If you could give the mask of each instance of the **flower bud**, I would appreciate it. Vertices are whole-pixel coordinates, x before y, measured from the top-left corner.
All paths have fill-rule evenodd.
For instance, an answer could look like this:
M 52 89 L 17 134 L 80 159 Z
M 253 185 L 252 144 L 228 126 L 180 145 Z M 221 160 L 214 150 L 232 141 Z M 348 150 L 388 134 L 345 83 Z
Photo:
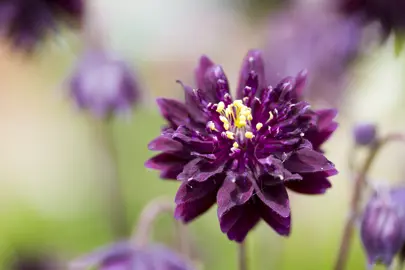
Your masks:
M 366 146 L 371 144 L 375 142 L 377 135 L 377 129 L 375 124 L 369 123 L 359 123 L 354 126 L 353 130 L 353 134 L 355 142 L 358 145 Z
M 73 98 L 81 109 L 86 109 L 90 111 L 98 117 L 102 118 L 107 117 L 116 113 L 125 112 L 130 110 L 139 97 L 139 91 L 137 81 L 133 72 L 127 63 L 122 59 L 106 51 L 98 51 L 88 50 L 81 58 L 70 80 L 70 93 Z
M 369 265 L 377 263 L 381 263 L 387 266 L 391 265 L 393 258 L 400 250 L 404 242 L 403 223 L 403 218 L 402 207 L 395 203 L 390 193 L 376 193 L 370 200 L 367 205 L 364 214 L 362 218 L 360 231 L 362 243 L 367 255 Z

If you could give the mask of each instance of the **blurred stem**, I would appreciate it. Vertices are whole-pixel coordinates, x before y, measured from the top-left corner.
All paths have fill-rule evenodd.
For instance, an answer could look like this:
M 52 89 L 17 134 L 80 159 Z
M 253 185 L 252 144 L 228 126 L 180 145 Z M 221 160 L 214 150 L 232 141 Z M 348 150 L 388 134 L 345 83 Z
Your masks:
M 247 264 L 247 254 L 246 245 L 246 241 L 244 241 L 238 245 L 238 270 L 246 270 L 248 269 Z
M 162 213 L 167 213 L 174 214 L 174 206 L 172 200 L 165 198 L 156 198 L 148 203 L 144 208 L 140 216 L 138 224 L 137 224 L 133 234 L 133 243 L 137 246 L 144 246 L 148 244 L 153 230 L 155 221 Z M 181 253 L 189 259 L 189 250 L 190 250 L 186 227 L 185 225 L 175 220 L 174 223 L 179 243 L 179 249 Z
M 109 219 L 111 223 L 111 229 L 116 239 L 121 239 L 127 237 L 129 232 L 127 219 L 126 212 L 126 203 L 125 196 L 123 192 L 122 182 L 120 181 L 118 164 L 119 164 L 118 156 L 115 142 L 114 137 L 114 131 L 112 123 L 112 119 L 107 119 L 105 120 L 101 120 L 102 130 L 104 137 L 106 146 L 110 156 L 111 160 L 111 176 L 108 178 L 109 184 L 107 191 L 107 196 L 109 204 Z
M 405 142 L 405 135 L 401 134 L 391 134 L 387 136 L 376 141 L 370 148 L 369 154 L 361 167 L 357 176 L 354 183 L 354 189 L 350 204 L 349 216 L 345 225 L 343 232 L 336 262 L 334 269 L 337 270 L 345 270 L 347 261 L 351 245 L 352 237 L 356 221 L 361 211 L 360 206 L 363 188 L 366 183 L 366 178 L 367 174 L 373 163 L 380 149 L 389 142 L 394 141 L 401 141 Z

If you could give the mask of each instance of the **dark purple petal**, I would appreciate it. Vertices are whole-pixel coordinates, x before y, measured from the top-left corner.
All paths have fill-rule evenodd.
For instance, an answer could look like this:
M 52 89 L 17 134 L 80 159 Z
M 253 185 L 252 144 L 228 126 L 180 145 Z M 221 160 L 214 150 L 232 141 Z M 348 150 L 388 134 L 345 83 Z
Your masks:
M 176 100 L 161 98 L 160 98 L 156 100 L 160 110 L 160 111 L 163 117 L 171 124 L 173 128 L 177 128 L 177 127 L 186 123 L 188 118 L 188 114 L 186 106 L 182 103 Z
M 185 94 L 185 104 L 187 108 L 187 110 L 190 116 L 195 122 L 204 124 L 204 127 L 207 120 L 200 107 L 201 105 L 197 95 L 196 90 L 189 86 L 185 85 L 180 81 L 178 81 L 182 86 L 184 90 Z
M 234 207 L 245 204 L 249 201 L 253 194 L 254 189 L 250 179 L 247 178 L 247 176 L 242 176 L 235 174 L 232 173 L 228 174 L 219 190 L 217 195 L 218 213 L 218 217 L 219 219 Z
M 258 202 L 257 205 L 258 210 L 261 216 L 261 218 L 279 234 L 284 236 L 288 236 L 290 233 L 291 218 L 290 215 L 286 217 L 281 216 L 265 204 L 261 202 Z
M 221 228 L 222 232 L 226 233 L 229 239 L 238 242 L 243 242 L 247 235 L 258 223 L 260 219 L 260 215 L 252 202 L 247 203 L 242 205 L 236 206 L 232 208 L 219 218 Z
M 321 109 L 323 110 L 319 110 L 315 111 L 315 113 L 318 117 L 317 127 L 319 130 L 328 129 L 332 123 L 334 119 L 335 117 L 336 119 L 337 113 L 338 113 L 336 109 Z
M 205 212 L 215 204 L 216 200 L 216 195 L 219 188 L 224 178 L 217 177 L 204 182 L 188 181 L 184 181 L 180 186 L 175 199 L 176 205 L 175 214 L 175 218 L 187 222 L 191 221 Z
M 286 189 L 283 184 L 279 184 L 271 186 L 260 186 L 255 183 L 255 188 L 256 194 L 261 201 L 270 208 L 277 214 L 283 217 L 288 217 L 290 214 L 289 198 Z
M 242 65 L 239 79 L 239 83 L 236 94 L 236 99 L 241 99 L 245 96 L 244 91 L 246 84 L 248 80 L 252 75 L 257 76 L 257 85 L 258 91 L 260 91 L 268 86 L 266 83 L 264 69 L 264 62 L 262 58 L 262 53 L 258 50 L 250 50 L 244 59 Z
M 212 163 L 200 158 L 195 158 L 188 163 L 184 168 L 183 171 L 177 178 L 180 181 L 194 181 L 201 182 L 205 181 L 211 177 L 222 173 L 224 168 L 225 164 L 221 162 L 216 163 Z
M 196 152 L 202 153 L 206 153 L 210 154 L 214 152 L 216 150 L 217 146 L 217 141 L 211 140 L 207 138 L 201 137 L 199 136 L 197 132 L 192 130 L 185 126 L 179 126 L 175 132 L 173 133 L 172 138 L 177 140 L 181 142 L 184 146 Z
M 180 152 L 181 153 L 162 153 L 155 156 L 145 162 L 145 167 L 152 169 L 159 170 L 161 171 L 161 177 L 165 179 L 171 179 L 175 180 L 179 174 L 183 171 L 183 169 L 189 161 L 189 157 Z
M 293 153 L 284 163 L 284 167 L 291 172 L 296 173 L 307 173 L 333 170 L 335 165 L 328 160 L 326 158 L 323 154 L 309 148 L 301 148 Z
M 215 95 L 215 100 L 213 101 L 221 101 L 225 100 L 225 96 L 226 94 L 230 95 L 229 88 L 229 86 L 227 78 L 222 67 L 218 65 L 213 65 L 207 72 L 205 75 L 205 88 L 204 88 L 207 92 L 214 93 Z
M 155 151 L 176 152 L 181 151 L 183 147 L 183 145 L 179 142 L 175 140 L 169 135 L 162 135 L 152 140 L 148 145 L 148 149 L 154 151 Z
M 214 64 L 207 56 L 204 55 L 200 57 L 199 64 L 195 71 L 195 78 L 197 86 L 197 88 L 202 89 L 206 88 L 205 87 L 205 76 L 207 72 L 207 70 L 211 68 Z M 211 96 L 214 97 L 214 95 Z
M 289 189 L 299 193 L 312 195 L 321 194 L 325 193 L 328 188 L 331 188 L 331 184 L 328 180 L 324 173 L 309 173 L 301 175 L 303 176 L 302 180 L 285 182 L 285 186 Z

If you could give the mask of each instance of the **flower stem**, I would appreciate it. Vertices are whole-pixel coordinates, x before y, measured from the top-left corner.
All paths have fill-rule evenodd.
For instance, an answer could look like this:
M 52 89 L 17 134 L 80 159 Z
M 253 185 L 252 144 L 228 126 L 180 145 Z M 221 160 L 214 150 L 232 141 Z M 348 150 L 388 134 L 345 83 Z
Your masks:
M 238 245 L 238 270 L 246 270 L 248 269 L 247 264 L 247 259 L 246 242 L 244 241 Z
M 133 236 L 133 243 L 137 246 L 143 246 L 147 245 L 150 239 L 153 229 L 154 223 L 159 216 L 164 213 L 174 213 L 174 206 L 171 200 L 167 198 L 156 198 L 147 204 L 144 208 L 140 216 L 139 221 L 134 231 Z M 177 237 L 179 241 L 179 247 L 180 253 L 189 259 L 189 243 L 187 235 L 187 231 L 185 226 L 179 222 L 175 221 L 175 226 Z
M 108 151 L 109 157 L 112 161 L 111 170 L 111 174 L 108 179 L 109 183 L 107 190 L 108 206 L 109 215 L 109 219 L 111 223 L 111 229 L 113 233 L 115 238 L 119 240 L 126 237 L 129 233 L 126 212 L 126 202 L 122 186 L 119 175 L 118 168 L 119 163 L 116 146 L 114 139 L 113 128 L 111 125 L 113 123 L 109 121 L 105 120 L 101 123 L 103 136 L 105 141 L 104 141 Z
M 377 155 L 379 151 L 387 142 L 394 141 L 405 141 L 405 136 L 401 134 L 392 134 L 378 140 L 371 146 L 370 151 L 366 159 L 361 167 L 359 172 L 354 182 L 354 189 L 350 204 L 350 214 L 344 228 L 343 232 L 336 262 L 334 269 L 337 270 L 341 270 L 345 269 L 347 260 L 351 245 L 352 237 L 354 230 L 356 220 L 359 215 L 361 210 L 360 205 L 362 194 L 363 188 L 366 182 L 366 178 L 367 174 Z

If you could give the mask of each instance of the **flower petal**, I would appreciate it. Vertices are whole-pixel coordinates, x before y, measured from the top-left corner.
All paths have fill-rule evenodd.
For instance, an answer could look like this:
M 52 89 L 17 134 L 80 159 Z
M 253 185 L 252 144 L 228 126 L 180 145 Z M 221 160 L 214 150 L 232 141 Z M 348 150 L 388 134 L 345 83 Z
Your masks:
M 175 218 L 187 222 L 191 221 L 208 210 L 211 206 L 215 204 L 216 200 L 216 195 L 219 188 L 224 178 L 217 177 L 205 182 L 185 181 L 180 186 L 175 199 L 176 206 L 175 213 Z
M 173 128 L 176 128 L 181 125 L 187 123 L 188 115 L 187 109 L 185 105 L 185 104 L 182 103 L 176 100 L 171 99 L 159 98 L 158 100 L 157 98 L 157 103 L 161 112 L 162 116 L 171 124 Z
M 288 217 L 290 214 L 289 198 L 286 189 L 282 183 L 270 186 L 259 186 L 254 180 L 255 190 L 257 195 L 262 202 L 273 210 L 274 212 L 283 217 Z
M 323 171 L 333 170 L 334 166 L 323 154 L 317 151 L 311 149 L 307 147 L 303 147 L 297 151 L 292 154 L 284 163 L 284 167 L 291 172 L 296 173 L 307 173 Z
M 316 128 L 308 130 L 305 134 L 305 138 L 311 142 L 313 149 L 320 151 L 320 148 L 324 142 L 326 142 L 338 127 L 338 123 L 332 121 L 328 127 L 321 130 Z
M 185 85 L 180 81 L 178 81 L 182 86 L 184 90 L 185 94 L 185 103 L 190 116 L 191 116 L 192 120 L 193 120 L 198 123 L 202 123 L 204 124 L 204 126 L 207 121 L 207 120 L 204 114 L 201 109 L 201 104 L 197 95 L 197 94 L 193 88 L 187 85 Z
M 229 239 L 238 242 L 243 242 L 249 232 L 256 226 L 260 219 L 260 216 L 256 208 L 252 201 L 232 208 L 222 216 L 219 219 L 220 224 L 222 232 L 226 233 Z
M 215 64 L 206 56 L 204 55 L 200 57 L 200 58 L 198 66 L 195 70 L 195 78 L 197 86 L 197 88 L 202 89 L 206 88 L 205 87 L 205 74 L 206 74 L 208 69 L 212 67 Z
M 185 126 L 179 126 L 173 134 L 172 138 L 180 141 L 184 144 L 183 145 L 195 152 L 210 154 L 214 153 L 217 147 L 217 141 L 212 140 L 211 138 L 205 137 L 206 138 L 201 137 L 197 131 L 194 131 Z
M 253 194 L 254 189 L 252 184 L 250 180 L 245 176 L 230 173 L 228 174 L 219 190 L 217 195 L 218 213 L 218 217 L 219 219 L 234 207 L 244 204 L 249 201 Z
M 284 236 L 288 236 L 290 233 L 291 218 L 289 214 L 286 218 L 281 216 L 275 212 L 265 204 L 260 202 L 257 203 L 258 210 L 261 216 L 261 218 L 279 234 Z
M 158 137 L 151 141 L 148 145 L 148 149 L 152 151 L 160 151 L 169 152 L 178 151 L 182 150 L 183 146 L 182 145 L 179 141 L 174 140 L 171 135 L 167 134 L 169 135 L 162 135 Z
M 188 163 L 184 168 L 182 173 L 176 178 L 181 181 L 189 181 L 194 180 L 192 181 L 202 182 L 207 180 L 211 177 L 222 173 L 224 168 L 225 164 L 221 162 L 209 162 L 203 159 L 199 158 L 195 158 Z
M 316 195 L 317 194 L 322 194 L 326 192 L 326 190 L 332 186 L 323 172 L 319 172 L 321 173 L 312 173 L 302 174 L 303 178 L 302 180 L 296 181 L 291 181 L 285 182 L 285 186 L 289 189 L 296 192 L 304 194 Z
M 206 76 L 205 81 L 205 90 L 211 93 L 215 93 L 215 101 L 225 100 L 225 96 L 226 94 L 230 95 L 229 88 L 229 86 L 227 78 L 222 67 L 218 65 L 213 65 L 207 72 L 205 75 Z
M 236 99 L 242 99 L 244 96 L 244 90 L 248 80 L 251 76 L 252 72 L 257 76 L 257 82 L 258 84 L 256 93 L 259 95 L 261 90 L 267 87 L 264 72 L 264 63 L 261 51 L 257 50 L 250 50 L 244 59 L 242 65 L 239 79 L 239 83 L 236 94 Z

